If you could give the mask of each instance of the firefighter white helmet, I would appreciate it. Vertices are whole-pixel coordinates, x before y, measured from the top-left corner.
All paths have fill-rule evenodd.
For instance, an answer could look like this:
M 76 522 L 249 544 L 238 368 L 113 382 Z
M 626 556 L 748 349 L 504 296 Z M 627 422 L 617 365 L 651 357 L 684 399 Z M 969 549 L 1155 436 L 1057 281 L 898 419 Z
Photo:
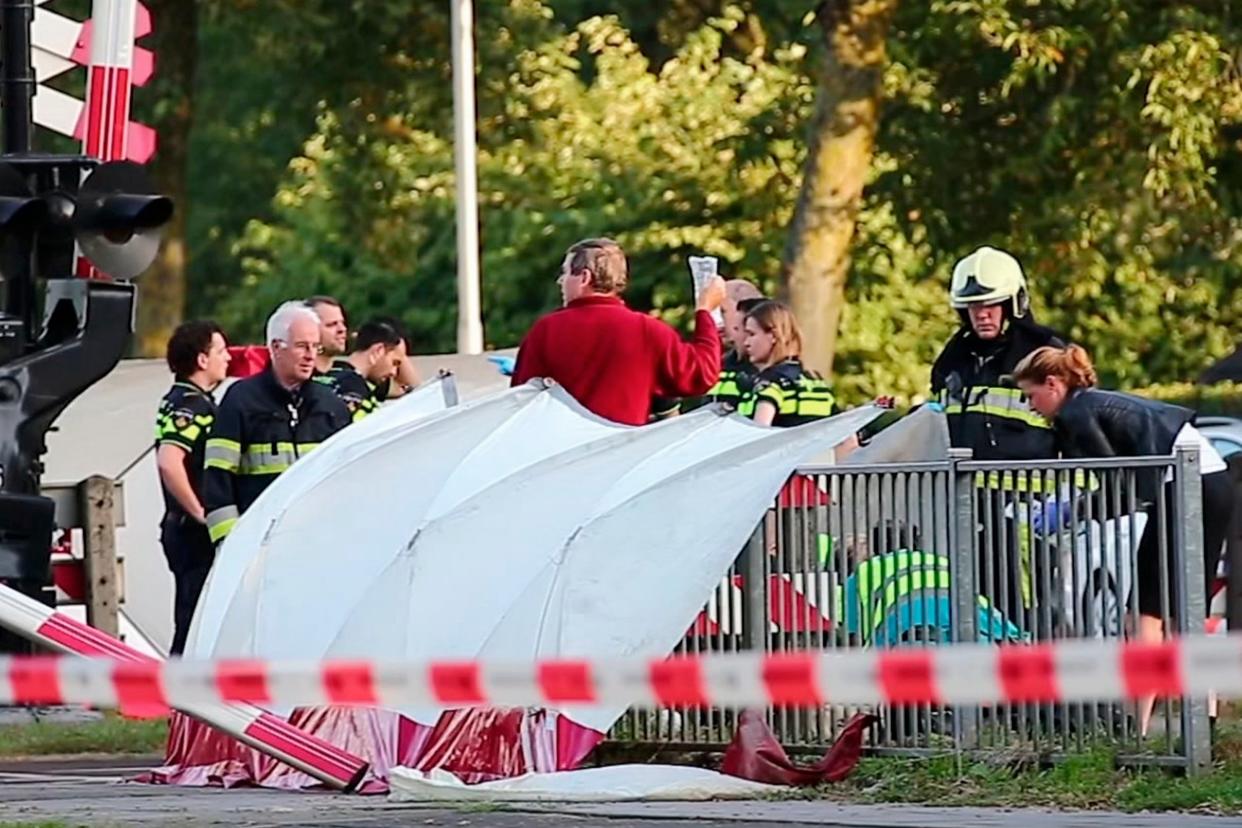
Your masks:
M 1029 299 L 1025 276 L 1017 259 L 1007 252 L 984 245 L 959 261 L 953 271 L 950 295 L 951 305 L 958 310 L 963 310 L 974 304 L 991 305 L 1010 301 L 1013 318 L 1024 317 L 1029 310 Z

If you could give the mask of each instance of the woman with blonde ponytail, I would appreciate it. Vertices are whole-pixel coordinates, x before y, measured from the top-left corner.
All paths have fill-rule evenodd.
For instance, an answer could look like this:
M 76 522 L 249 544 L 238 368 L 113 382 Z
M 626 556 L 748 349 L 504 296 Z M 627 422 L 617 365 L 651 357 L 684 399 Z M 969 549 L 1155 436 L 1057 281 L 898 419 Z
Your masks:
M 1043 347 L 1033 352 L 1020 362 L 1015 371 L 1015 379 L 1021 382 L 1023 378 L 1034 381 L 1033 385 L 1039 397 L 1038 386 L 1050 377 L 1058 378 L 1068 389 L 1093 388 L 1097 383 L 1098 379 L 1093 365 L 1085 349 L 1077 345 L 1071 345 L 1065 348 L 1051 347 Z M 1033 406 L 1039 411 L 1039 406 L 1031 396 Z M 1040 411 L 1046 418 L 1050 415 Z M 1052 387 L 1060 387 L 1055 382 Z
M 1052 422 L 1061 455 L 1073 458 L 1159 456 L 1172 455 L 1177 447 L 1186 446 L 1199 450 L 1202 491 L 1203 525 L 1203 586 L 1210 600 L 1211 587 L 1234 508 L 1233 488 L 1224 461 L 1209 442 L 1194 428 L 1195 412 L 1190 409 L 1154 401 L 1129 394 L 1096 389 L 1097 375 L 1088 353 L 1078 345 L 1065 348 L 1045 347 L 1031 353 L 1017 366 L 1014 377 L 1033 409 Z M 1149 517 L 1137 553 L 1137 580 L 1141 638 L 1158 642 L 1164 635 L 1161 605 L 1160 572 L 1159 501 L 1164 501 L 1167 550 L 1175 549 L 1173 537 L 1174 517 L 1171 478 L 1139 472 L 1135 487 Z M 1170 613 L 1177 617 L 1177 585 L 1185 573 L 1168 573 Z M 1145 735 L 1150 720 L 1152 699 L 1143 705 L 1140 729 Z M 1168 552 L 1168 566 L 1174 563 L 1172 552 Z

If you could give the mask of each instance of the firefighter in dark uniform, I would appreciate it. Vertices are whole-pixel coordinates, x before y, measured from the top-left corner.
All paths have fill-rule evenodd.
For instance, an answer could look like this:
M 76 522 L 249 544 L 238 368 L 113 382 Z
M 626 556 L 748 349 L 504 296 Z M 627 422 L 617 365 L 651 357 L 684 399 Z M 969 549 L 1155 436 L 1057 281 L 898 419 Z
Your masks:
M 327 387 L 311 381 L 320 347 L 319 319 L 301 303 L 293 302 L 281 306 L 267 323 L 267 339 L 272 357 L 270 366 L 262 373 L 238 382 L 229 389 L 221 403 L 205 453 L 204 490 L 207 523 L 212 542 L 223 541 L 238 519 L 270 484 L 295 462 L 352 421 L 345 404 Z
M 327 373 L 315 376 L 314 380 L 330 388 L 347 406 L 355 423 L 377 410 L 383 399 L 380 389 L 388 386 L 406 360 L 406 337 L 396 320 L 380 319 L 366 323 L 358 330 L 353 349 L 349 356 L 335 360 Z
M 961 317 L 962 325 L 935 361 L 931 376 L 932 393 L 946 410 L 953 447 L 972 449 L 975 460 L 1021 460 L 1048 459 L 1055 455 L 1055 443 L 1050 425 L 1032 409 L 1010 377 L 1021 359 L 1042 346 L 1064 344 L 1051 329 L 1036 324 L 1031 314 L 1025 277 L 1017 260 L 1004 251 L 984 246 L 959 262 L 954 269 L 950 301 Z
M 181 655 L 193 613 L 214 559 L 214 549 L 206 525 L 202 481 L 205 447 L 216 416 L 216 404 L 210 392 L 226 378 L 229 361 L 227 343 L 220 328 L 211 321 L 192 321 L 179 325 L 167 344 L 166 359 L 176 381 L 162 399 L 158 410 L 155 433 L 158 467 L 166 509 L 161 524 L 161 543 L 174 580 L 174 634 L 170 650 L 172 655 Z
M 1011 377 L 1020 360 L 1045 345 L 1063 346 L 1062 340 L 1052 331 L 1033 320 L 1025 277 L 1018 261 L 1011 254 L 985 245 L 958 262 L 953 271 L 950 295 L 952 307 L 957 310 L 963 323 L 935 361 L 931 374 L 931 391 L 946 413 L 952 446 L 971 449 L 973 460 L 1038 460 L 1054 458 L 1057 446 L 1050 424 L 1034 411 Z M 1042 496 L 1043 482 L 1039 475 L 992 474 L 979 480 L 980 516 L 992 509 L 992 549 L 981 548 L 979 567 L 979 591 L 1014 615 L 1032 606 L 1035 583 L 1030 533 L 1005 515 L 1019 506 L 1024 491 Z

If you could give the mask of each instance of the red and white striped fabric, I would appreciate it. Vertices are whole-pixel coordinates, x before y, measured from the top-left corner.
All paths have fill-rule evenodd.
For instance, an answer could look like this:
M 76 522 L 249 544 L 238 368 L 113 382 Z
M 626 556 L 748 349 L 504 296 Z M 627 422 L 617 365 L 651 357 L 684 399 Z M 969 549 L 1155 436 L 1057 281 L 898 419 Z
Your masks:
M 395 664 L 350 662 L 300 663 L 240 661 L 217 662 L 38 658 L 0 660 L 0 703 L 79 703 L 135 709 L 187 708 L 243 702 L 294 705 L 350 705 L 390 707 L 552 706 L 596 703 L 655 706 L 818 706 L 829 703 L 868 704 L 932 703 L 969 705 L 1047 701 L 1091 701 L 1156 696 L 1201 696 L 1213 690 L 1223 696 L 1242 696 L 1242 637 L 1230 635 L 1195 637 L 1154 645 L 1102 640 L 1075 640 L 1036 646 L 973 645 L 776 655 L 729 654 L 691 658 L 603 662 L 569 661 L 522 664 L 464 663 Z M 49 633 L 87 652 L 91 636 L 81 631 L 56 628 Z
M 134 717 L 167 713 L 169 704 L 158 677 L 168 665 L 135 650 L 107 634 L 79 622 L 9 588 L 0 586 L 0 624 L 38 643 L 86 659 L 69 659 L 53 656 L 9 659 L 0 670 L 0 698 L 19 704 L 55 704 L 67 700 L 103 707 L 114 707 Z M 307 734 L 278 717 L 247 703 L 223 703 L 218 698 L 172 704 L 176 709 L 226 733 L 258 751 L 286 763 L 336 789 L 351 791 L 366 777 L 368 762 Z M 99 669 L 79 671 L 67 667 L 73 664 L 91 664 Z
M 768 575 L 769 629 L 771 633 L 825 633 L 833 630 L 833 621 L 828 608 L 820 605 L 820 600 L 831 592 L 828 588 L 829 573 L 823 572 L 816 575 L 798 573 Z M 743 628 L 742 609 L 744 602 L 744 578 L 739 574 L 725 579 L 713 594 L 688 631 L 690 636 L 710 636 L 735 634 Z

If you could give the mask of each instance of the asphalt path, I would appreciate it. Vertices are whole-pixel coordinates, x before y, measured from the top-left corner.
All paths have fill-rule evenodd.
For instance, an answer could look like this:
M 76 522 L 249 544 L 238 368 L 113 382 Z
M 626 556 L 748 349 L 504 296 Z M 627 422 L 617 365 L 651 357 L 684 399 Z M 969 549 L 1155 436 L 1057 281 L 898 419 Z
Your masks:
M 453 828 L 570 828 L 599 825 L 609 828 L 704 828 L 718 826 L 762 828 L 811 824 L 828 828 L 1149 828 L 1222 828 L 1242 825 L 1240 818 L 1179 814 L 1114 814 L 1086 812 L 847 805 L 822 801 L 770 801 L 682 803 L 635 803 L 518 805 L 389 803 L 383 796 L 351 796 L 322 792 L 287 792 L 252 789 L 227 790 L 146 785 L 124 781 L 159 762 L 157 757 L 114 757 L 0 762 L 0 822 L 33 823 L 52 821 L 91 826 L 146 826 L 276 828 L 307 826 L 351 828 L 387 826 L 421 826 Z

